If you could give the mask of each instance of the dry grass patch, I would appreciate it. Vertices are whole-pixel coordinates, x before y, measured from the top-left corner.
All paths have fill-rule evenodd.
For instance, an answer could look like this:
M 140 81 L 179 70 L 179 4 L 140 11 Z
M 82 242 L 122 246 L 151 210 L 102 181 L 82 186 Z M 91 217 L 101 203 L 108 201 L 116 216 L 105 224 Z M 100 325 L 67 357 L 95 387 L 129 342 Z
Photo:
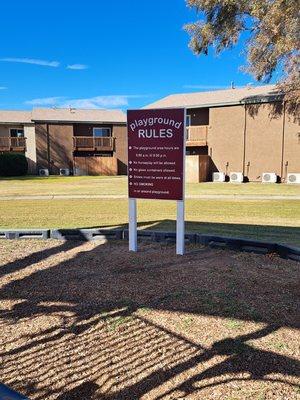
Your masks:
M 89 399 L 228 399 L 299 399 L 300 370 L 299 353 L 299 263 L 283 260 L 279 258 L 194 247 L 183 257 L 175 256 L 173 246 L 143 243 L 138 254 L 129 253 L 125 243 L 90 243 L 47 241 L 1 241 L 0 246 L 0 274 L 1 278 L 0 307 L 0 355 L 1 361 L 0 380 L 36 400 Z

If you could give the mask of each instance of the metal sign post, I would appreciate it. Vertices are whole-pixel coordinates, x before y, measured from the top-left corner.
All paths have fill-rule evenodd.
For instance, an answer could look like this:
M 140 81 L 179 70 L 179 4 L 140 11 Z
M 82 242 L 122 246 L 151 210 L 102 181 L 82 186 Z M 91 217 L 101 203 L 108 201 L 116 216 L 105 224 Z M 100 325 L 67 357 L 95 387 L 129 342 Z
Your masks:
M 177 208 L 176 231 L 176 255 L 184 255 L 185 249 L 185 171 L 186 163 L 185 165 L 186 145 L 186 109 L 184 109 L 184 126 L 183 149 L 183 155 L 182 153 L 183 160 L 183 164 L 182 166 L 183 170 L 182 177 L 183 183 L 182 181 L 183 193 L 183 200 L 177 200 Z
M 129 198 L 129 250 L 132 251 L 136 252 L 137 250 L 137 208 L 136 199 L 132 198 Z
M 136 199 L 150 199 L 177 200 L 176 246 L 176 254 L 184 255 L 185 240 L 184 205 L 185 144 L 186 136 L 186 109 L 147 109 L 145 110 L 128 110 L 127 115 L 128 137 L 128 180 L 129 202 L 129 251 L 137 251 L 137 208 Z
M 184 214 L 185 208 L 184 201 L 177 201 L 177 210 L 176 231 L 176 254 L 181 255 L 183 255 L 185 250 L 185 223 Z

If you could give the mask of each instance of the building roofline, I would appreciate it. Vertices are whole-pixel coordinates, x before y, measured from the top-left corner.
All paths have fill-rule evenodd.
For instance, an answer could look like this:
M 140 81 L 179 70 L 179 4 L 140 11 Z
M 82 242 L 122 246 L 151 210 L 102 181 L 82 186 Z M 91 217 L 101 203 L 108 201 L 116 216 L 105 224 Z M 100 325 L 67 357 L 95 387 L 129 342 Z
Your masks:
M 90 109 L 68 108 L 33 108 L 31 117 L 33 121 L 37 122 L 54 123 L 77 123 L 100 124 L 121 124 L 126 123 L 126 115 L 122 110 L 118 109 Z
M 91 120 L 93 121 L 85 120 L 80 121 L 72 120 L 63 120 L 53 119 L 49 120 L 43 119 L 32 119 L 33 123 L 45 123 L 70 124 L 111 124 L 126 125 L 127 122 L 125 121 L 99 121 Z
M 143 109 L 147 109 L 176 108 L 180 107 L 188 109 L 199 108 L 207 108 L 238 105 L 251 104 L 270 103 L 280 101 L 282 101 L 284 94 L 276 89 L 275 85 L 268 85 L 264 86 L 260 86 L 248 88 L 231 89 L 227 89 L 205 92 L 206 91 L 198 92 L 189 92 L 173 94 L 169 95 L 158 100 L 143 107 Z M 226 99 L 221 97 L 229 97 L 232 95 L 238 98 Z M 214 99 L 213 96 L 222 98 Z M 260 89 L 261 90 L 266 92 L 259 93 Z M 219 96 L 224 93 L 227 96 Z M 206 92 L 207 93 L 206 100 L 205 97 Z M 198 95 L 200 98 L 197 99 Z
M 0 124 L 18 124 L 22 125 L 26 124 L 31 125 L 38 122 L 51 123 L 94 124 L 115 124 L 122 125 L 126 124 L 126 114 L 121 110 L 115 110 L 101 109 L 97 110 L 93 109 L 89 110 L 85 109 L 74 109 L 74 112 L 79 111 L 79 117 L 77 113 L 76 118 L 72 118 L 72 115 L 67 116 L 57 115 L 57 117 L 54 115 L 36 115 L 35 110 L 45 110 L 45 114 L 47 114 L 47 110 L 53 110 L 51 109 L 37 109 L 33 108 L 32 111 L 22 110 L 0 110 Z M 94 112 L 97 111 L 102 111 L 102 116 L 97 117 L 97 113 L 93 115 L 87 115 L 86 119 L 82 116 L 82 112 Z M 55 109 L 59 112 L 61 111 L 65 112 L 69 109 Z
M 183 107 L 188 109 L 197 108 L 209 108 L 227 106 L 243 105 L 250 104 L 248 105 L 255 104 L 268 103 L 280 101 L 282 100 L 282 95 L 280 98 L 273 96 L 271 96 L 275 98 L 268 97 L 270 98 L 267 98 L 254 100 L 248 100 L 250 101 L 245 100 L 228 102 L 211 103 L 196 105 Z
M 2 125 L 6 124 L 7 125 L 22 125 L 26 126 L 29 125 L 31 125 L 29 126 L 34 125 L 34 121 L 7 121 L 1 120 L 0 123 Z
M 272 99 L 268 98 L 264 99 L 248 101 L 244 100 L 240 101 L 222 102 L 214 103 L 204 103 L 186 106 L 179 106 L 181 105 L 175 106 L 152 107 L 150 108 L 148 107 L 152 105 L 151 104 L 142 108 L 143 109 L 150 109 L 154 110 L 156 109 L 158 110 L 162 108 L 167 109 L 182 108 L 187 109 L 206 108 L 210 108 L 226 106 L 234 106 L 243 105 L 250 104 L 248 105 L 254 104 L 271 103 L 279 101 L 283 100 L 282 99 L 282 95 L 281 98 L 276 98 Z
M 23 110 L 0 110 L 0 123 L 3 124 L 17 124 L 26 125 L 33 124 L 31 117 L 32 114 L 31 111 Z

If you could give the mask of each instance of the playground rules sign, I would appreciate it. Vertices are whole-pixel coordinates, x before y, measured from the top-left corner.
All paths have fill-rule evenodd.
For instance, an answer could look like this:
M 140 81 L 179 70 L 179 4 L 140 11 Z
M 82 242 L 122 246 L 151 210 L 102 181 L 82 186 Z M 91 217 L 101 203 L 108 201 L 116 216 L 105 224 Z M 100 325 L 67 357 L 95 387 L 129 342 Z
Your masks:
M 129 199 L 129 250 L 137 252 L 137 199 L 153 199 L 176 200 L 177 204 L 176 233 L 176 254 L 184 255 L 184 190 L 185 128 L 186 109 L 149 109 L 147 110 L 128 110 L 127 115 L 128 143 L 128 177 Z
M 185 109 L 162 109 L 152 110 L 148 110 L 129 110 L 127 114 L 128 134 L 128 170 L 129 198 L 136 199 L 140 198 L 147 199 L 183 200 L 184 196 L 184 162 L 185 140 Z

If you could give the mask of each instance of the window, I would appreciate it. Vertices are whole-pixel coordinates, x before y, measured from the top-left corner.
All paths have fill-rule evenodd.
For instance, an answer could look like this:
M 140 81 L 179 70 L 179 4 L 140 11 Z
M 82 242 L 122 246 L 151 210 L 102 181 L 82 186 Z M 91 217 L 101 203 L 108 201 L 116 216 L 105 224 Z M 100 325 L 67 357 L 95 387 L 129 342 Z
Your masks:
M 186 127 L 189 127 L 191 124 L 191 115 L 187 114 L 186 117 Z
M 110 137 L 111 135 L 111 128 L 93 128 L 93 136 L 96 137 Z
M 189 128 L 191 125 L 191 115 L 187 114 L 186 117 L 186 140 L 189 140 Z
M 24 137 L 24 129 L 11 128 L 10 131 L 10 137 L 18 137 L 16 138 Z

